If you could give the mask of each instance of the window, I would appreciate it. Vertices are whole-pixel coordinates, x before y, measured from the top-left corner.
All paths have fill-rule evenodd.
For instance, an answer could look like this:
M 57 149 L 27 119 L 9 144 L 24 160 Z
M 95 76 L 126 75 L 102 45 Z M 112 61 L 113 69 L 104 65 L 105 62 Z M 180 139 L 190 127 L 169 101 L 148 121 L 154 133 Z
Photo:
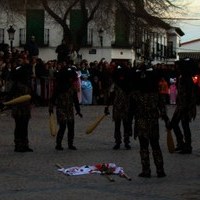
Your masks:
M 21 28 L 20 30 L 19 28 L 19 45 L 22 46 L 26 44 L 26 30 Z
M 167 57 L 169 58 L 173 58 L 173 42 L 169 41 L 168 40 L 167 49 Z
M 49 29 L 44 29 L 44 44 L 45 46 L 49 46 Z
M 72 38 L 75 43 L 77 42 L 77 39 L 80 39 L 79 34 L 78 36 L 79 32 L 83 33 L 82 41 L 81 42 L 81 46 L 86 46 L 87 44 L 87 26 L 83 28 L 85 29 L 83 31 L 82 29 L 82 25 L 84 21 L 87 17 L 88 16 L 83 16 L 82 12 L 80 11 L 82 10 L 72 10 L 70 13 L 70 29 L 72 34 Z
M 32 35 L 34 35 L 36 39 L 36 41 L 39 46 L 43 46 L 44 44 L 44 10 L 34 9 L 29 9 L 31 10 L 27 10 L 26 22 L 27 26 L 26 31 L 26 41 L 27 43 L 30 39 Z
M 115 25 L 115 44 L 116 46 L 120 46 L 124 47 L 125 46 L 129 46 L 129 40 L 130 28 L 130 24 L 129 24 L 126 16 L 122 11 L 118 10 L 116 14 Z

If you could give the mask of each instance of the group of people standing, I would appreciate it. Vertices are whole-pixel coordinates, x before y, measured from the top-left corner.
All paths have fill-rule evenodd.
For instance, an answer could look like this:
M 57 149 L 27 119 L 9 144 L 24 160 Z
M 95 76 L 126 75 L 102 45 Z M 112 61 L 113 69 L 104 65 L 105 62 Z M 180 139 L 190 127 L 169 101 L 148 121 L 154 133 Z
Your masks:
M 151 177 L 150 156 L 150 152 L 149 145 L 152 149 L 152 153 L 157 172 L 157 177 L 165 177 L 164 165 L 162 153 L 159 141 L 159 118 L 165 120 L 166 128 L 174 131 L 176 137 L 177 143 L 176 151 L 178 151 L 182 154 L 188 154 L 192 153 L 190 122 L 195 119 L 196 113 L 195 91 L 192 76 L 191 66 L 195 64 L 192 60 L 184 60 L 176 63 L 177 71 L 177 91 L 176 108 L 171 120 L 167 117 L 166 103 L 161 96 L 159 90 L 159 82 L 161 77 L 158 70 L 151 66 L 142 63 L 136 68 L 130 68 L 122 63 L 115 63 L 106 75 L 108 83 L 104 89 L 104 93 L 105 115 L 110 114 L 109 107 L 112 106 L 112 117 L 115 124 L 114 133 L 115 144 L 113 150 L 119 150 L 123 141 L 127 150 L 131 149 L 130 138 L 133 134 L 135 139 L 139 138 L 142 172 L 138 175 L 141 177 Z M 50 114 L 54 112 L 54 105 L 56 108 L 56 114 L 59 127 L 56 138 L 56 144 L 55 149 L 59 151 L 63 151 L 62 141 L 67 127 L 68 130 L 68 148 L 72 150 L 78 150 L 74 144 L 74 129 L 75 125 L 74 116 L 74 106 L 77 115 L 82 117 L 80 105 L 80 100 L 78 95 L 79 89 L 76 84 L 79 77 L 75 66 L 71 63 L 62 67 L 56 75 L 55 86 L 48 105 Z M 15 121 L 14 139 L 16 152 L 32 152 L 33 150 L 29 147 L 28 134 L 28 125 L 31 114 L 31 101 L 12 106 L 12 115 Z M 25 94 L 33 94 L 31 90 L 31 75 L 27 67 L 21 63 L 17 63 L 11 74 L 12 82 L 11 88 L 8 92 L 6 99 L 10 99 Z M 82 73 L 85 79 L 89 77 L 87 68 L 82 68 Z M 98 77 L 98 71 L 94 68 L 90 71 Z M 86 67 L 87 62 L 85 60 L 81 62 L 81 66 Z M 179 126 L 180 120 L 183 128 L 183 134 Z M 1 110 L 5 106 L 1 103 Z M 134 128 L 132 131 L 132 124 L 134 121 Z M 123 131 L 120 130 L 123 124 Z
M 114 136 L 116 145 L 112 148 L 116 150 L 119 149 L 122 142 L 122 136 L 120 128 L 122 122 L 123 126 L 123 139 L 126 149 L 131 149 L 129 137 L 132 135 L 132 121 L 134 121 L 134 139 L 139 138 L 140 149 L 140 153 L 142 168 L 142 172 L 138 175 L 141 177 L 151 177 L 150 161 L 149 152 L 150 154 L 149 145 L 151 146 L 153 159 L 157 170 L 157 177 L 165 177 L 164 165 L 162 153 L 159 141 L 159 118 L 164 120 L 166 128 L 170 130 L 173 130 L 176 137 L 177 144 L 175 151 L 181 154 L 191 154 L 192 152 L 190 122 L 196 118 L 196 106 L 195 87 L 192 78 L 193 69 L 196 64 L 193 60 L 182 60 L 176 63 L 177 71 L 177 90 L 178 90 L 175 110 L 171 120 L 168 118 L 166 107 L 166 102 L 159 90 L 159 82 L 161 78 L 160 74 L 156 69 L 147 66 L 143 63 L 132 73 L 126 68 L 119 66 L 117 67 L 113 76 L 113 86 L 111 87 L 110 100 L 105 108 L 105 114 L 109 114 L 109 105 L 113 104 L 113 119 L 115 123 Z M 180 121 L 182 126 L 183 133 L 179 125 Z

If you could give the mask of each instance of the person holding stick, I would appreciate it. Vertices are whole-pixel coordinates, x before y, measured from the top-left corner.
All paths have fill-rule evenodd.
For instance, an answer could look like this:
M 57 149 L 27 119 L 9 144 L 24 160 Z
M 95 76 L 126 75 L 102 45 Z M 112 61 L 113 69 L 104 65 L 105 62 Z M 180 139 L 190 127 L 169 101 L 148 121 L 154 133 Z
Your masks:
M 80 108 L 76 89 L 73 85 L 73 83 L 77 77 L 77 75 L 73 68 L 69 67 L 67 67 L 59 71 L 59 73 L 57 79 L 57 84 L 54 92 L 50 100 L 49 109 L 49 114 L 53 113 L 53 108 L 54 104 L 56 105 L 56 109 L 57 121 L 59 125 L 59 128 L 56 139 L 56 145 L 55 149 L 59 151 L 61 151 L 65 148 L 62 147 L 62 142 L 66 128 L 67 125 L 68 131 L 68 148 L 72 150 L 77 150 L 77 148 L 73 145 L 74 137 L 74 111 L 73 107 L 75 106 L 76 112 L 76 114 L 80 116 L 82 119 L 82 113 L 81 115 Z
M 14 138 L 15 147 L 14 151 L 17 152 L 33 152 L 33 150 L 29 146 L 28 131 L 28 127 L 31 116 L 31 103 L 30 98 L 20 103 L 17 103 L 13 105 L 11 103 L 10 107 L 12 111 L 12 117 L 13 117 L 15 121 Z M 28 69 L 21 63 L 20 58 L 19 59 L 17 63 L 17 67 L 11 71 L 12 83 L 11 89 L 10 89 L 6 98 L 8 100 L 16 98 L 25 95 L 31 95 L 31 89 L 30 84 L 31 74 L 30 74 Z

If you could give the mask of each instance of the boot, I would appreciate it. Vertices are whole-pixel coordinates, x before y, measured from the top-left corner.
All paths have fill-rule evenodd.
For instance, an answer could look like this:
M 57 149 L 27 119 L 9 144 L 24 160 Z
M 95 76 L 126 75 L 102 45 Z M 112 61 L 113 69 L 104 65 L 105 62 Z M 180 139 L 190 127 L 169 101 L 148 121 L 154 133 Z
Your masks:
M 152 151 L 154 162 L 156 167 L 157 177 L 165 177 L 166 175 L 164 171 L 163 164 L 164 166 L 163 162 L 163 158 L 161 150 L 153 150 L 153 153 Z
M 192 153 L 192 149 L 191 145 L 189 145 L 185 144 L 181 151 L 178 152 L 181 154 L 191 154 Z
M 17 152 L 25 152 L 22 146 L 18 145 L 15 145 L 15 147 L 14 151 Z
M 14 151 L 17 152 L 33 152 L 33 149 L 32 149 L 27 146 L 15 146 L 15 147 Z
M 70 146 L 69 144 L 68 149 L 73 150 L 77 150 L 77 148 L 75 146 L 71 145 Z
M 68 149 L 73 150 L 77 150 L 77 148 L 73 145 L 74 137 L 74 120 L 70 121 L 68 121 Z
M 59 144 L 57 144 L 55 148 L 55 149 L 59 151 L 63 151 L 65 149 Z
M 29 142 L 28 139 L 24 139 L 26 140 L 23 140 L 23 146 L 24 152 L 33 152 L 33 148 L 32 150 L 29 146 Z
M 182 151 L 185 145 L 182 141 L 181 143 L 178 143 L 175 149 L 176 152 L 178 152 Z
M 14 151 L 17 152 L 25 152 L 23 150 L 23 146 L 21 140 L 19 139 L 15 139 L 14 142 L 15 143 L 15 147 Z
M 131 149 L 131 146 L 130 145 L 126 143 L 125 146 L 126 149 L 129 150 Z
M 149 178 L 151 177 L 150 162 L 149 155 L 149 151 L 147 150 L 141 150 L 140 152 L 141 160 L 142 168 L 142 172 L 137 176 L 142 177 Z
M 118 143 L 117 142 L 113 148 L 115 150 L 121 149 L 120 148 L 120 144 Z
M 14 143 L 15 141 L 15 147 L 14 151 L 17 152 L 33 152 L 33 149 L 29 148 L 28 141 L 29 140 L 24 140 L 16 139 L 18 140 L 15 139 Z
M 77 150 L 77 149 L 73 144 L 73 142 L 69 142 L 68 145 L 68 149 L 73 150 Z

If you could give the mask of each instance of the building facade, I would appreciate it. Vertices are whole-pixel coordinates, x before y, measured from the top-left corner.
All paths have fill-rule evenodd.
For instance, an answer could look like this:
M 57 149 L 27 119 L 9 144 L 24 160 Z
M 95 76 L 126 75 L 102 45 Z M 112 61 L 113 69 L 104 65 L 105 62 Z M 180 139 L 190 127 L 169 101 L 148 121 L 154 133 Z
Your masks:
M 179 57 L 184 59 L 185 58 L 190 58 L 200 60 L 200 38 L 192 40 L 191 40 L 180 44 Z
M 178 59 L 178 54 L 180 39 L 184 33 L 178 28 L 168 26 L 166 27 L 155 25 L 157 26 L 144 26 L 145 22 L 140 25 L 136 24 L 133 27 L 127 24 L 123 13 L 117 12 L 113 20 L 109 22 L 110 24 L 106 29 L 100 26 L 93 21 L 88 24 L 84 43 L 78 53 L 80 59 L 86 59 L 90 62 L 95 60 L 99 61 L 102 57 L 109 61 L 115 60 L 120 61 L 127 61 L 135 65 L 145 59 L 155 64 L 160 63 L 169 64 Z M 10 43 L 7 31 L 10 25 L 15 29 L 15 36 L 12 44 L 14 47 L 23 49 L 24 46 L 31 36 L 32 35 L 36 36 L 36 40 L 40 47 L 40 57 L 45 61 L 46 61 L 58 58 L 55 52 L 56 47 L 60 44 L 63 38 L 63 28 L 51 18 L 42 7 L 35 6 L 35 7 L 24 8 L 25 14 L 15 14 L 15 17 L 8 19 L 6 16 L 6 12 L 1 11 L 0 24 L 0 44 L 6 43 L 10 44 Z M 75 29 L 79 28 L 81 17 L 79 8 L 71 11 L 67 21 L 71 29 Z

